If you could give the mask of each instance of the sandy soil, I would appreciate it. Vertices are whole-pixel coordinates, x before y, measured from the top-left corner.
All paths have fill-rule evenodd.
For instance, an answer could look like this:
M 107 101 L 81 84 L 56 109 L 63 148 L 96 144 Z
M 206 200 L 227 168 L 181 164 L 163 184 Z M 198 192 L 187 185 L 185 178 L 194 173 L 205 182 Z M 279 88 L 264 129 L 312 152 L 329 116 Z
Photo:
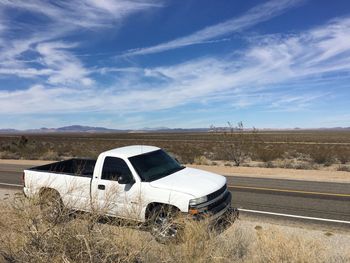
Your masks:
M 350 183 L 350 172 L 336 171 L 312 170 L 287 169 L 283 168 L 270 168 L 248 167 L 235 167 L 219 166 L 197 165 L 187 165 L 187 166 L 221 174 L 225 175 L 254 177 L 282 179 L 301 180 L 314 181 L 327 182 L 346 183 Z
M 12 198 L 16 196 L 16 195 L 20 195 L 22 194 L 21 190 L 14 189 L 8 188 L 0 188 L 0 202 L 7 200 L 10 198 Z
M 3 164 L 7 164 L 24 165 L 34 165 L 32 166 L 38 165 L 42 165 L 54 162 L 55 161 L 51 161 L 35 160 L 20 160 L 4 159 L 0 159 L 0 165 Z

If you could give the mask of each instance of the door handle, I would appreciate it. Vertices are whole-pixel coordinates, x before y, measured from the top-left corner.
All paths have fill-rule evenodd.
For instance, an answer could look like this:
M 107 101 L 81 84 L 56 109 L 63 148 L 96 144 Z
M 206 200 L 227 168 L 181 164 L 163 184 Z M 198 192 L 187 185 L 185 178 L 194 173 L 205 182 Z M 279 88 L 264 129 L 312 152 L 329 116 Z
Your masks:
M 99 184 L 98 187 L 99 190 L 105 190 L 105 185 L 103 185 Z

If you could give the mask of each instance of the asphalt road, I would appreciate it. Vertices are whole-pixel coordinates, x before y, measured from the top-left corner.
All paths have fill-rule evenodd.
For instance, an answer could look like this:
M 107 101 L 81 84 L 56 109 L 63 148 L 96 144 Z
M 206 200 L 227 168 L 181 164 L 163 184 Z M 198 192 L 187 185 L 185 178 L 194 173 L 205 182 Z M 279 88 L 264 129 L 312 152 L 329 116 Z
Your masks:
M 335 220 L 350 221 L 350 184 L 342 183 L 317 182 L 294 180 L 258 178 L 239 176 L 227 176 L 228 186 L 233 195 L 233 206 L 241 209 L 262 211 L 267 212 L 309 217 L 321 218 Z M 4 187 L 8 184 L 21 185 L 21 178 L 23 169 L 28 168 L 28 165 L 0 164 L 0 186 Z
M 272 179 L 252 178 L 238 176 L 233 177 L 227 177 L 229 188 L 233 195 L 233 206 L 245 209 L 263 211 L 293 215 L 330 219 L 337 220 L 350 221 L 350 184 L 340 183 L 315 182 L 305 181 Z

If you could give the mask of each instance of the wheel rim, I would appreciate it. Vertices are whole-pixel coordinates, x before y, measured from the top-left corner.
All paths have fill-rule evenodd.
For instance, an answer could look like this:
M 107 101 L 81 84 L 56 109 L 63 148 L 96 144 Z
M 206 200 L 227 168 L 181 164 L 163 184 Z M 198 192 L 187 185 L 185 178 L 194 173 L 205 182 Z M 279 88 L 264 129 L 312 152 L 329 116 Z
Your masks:
M 157 237 L 165 239 L 168 238 L 172 238 L 176 237 L 178 230 L 176 224 L 172 222 L 172 220 L 168 217 L 167 217 L 163 214 L 159 214 L 155 220 L 152 228 L 153 232 Z

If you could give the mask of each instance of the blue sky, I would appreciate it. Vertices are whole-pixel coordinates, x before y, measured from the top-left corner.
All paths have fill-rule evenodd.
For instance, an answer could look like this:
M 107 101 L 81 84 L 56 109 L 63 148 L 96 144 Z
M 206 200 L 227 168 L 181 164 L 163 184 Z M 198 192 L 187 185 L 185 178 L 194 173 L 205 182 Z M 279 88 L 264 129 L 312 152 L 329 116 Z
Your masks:
M 76 124 L 114 128 L 136 128 L 166 126 L 187 128 L 194 127 L 224 126 L 229 121 L 234 123 L 242 120 L 247 127 L 269 128 L 320 127 L 350 126 L 350 2 L 346 0 L 274 0 L 270 1 L 192 0 L 90 0 L 86 1 L 0 0 L 0 128 L 12 128 L 23 129 L 43 127 L 55 127 Z

